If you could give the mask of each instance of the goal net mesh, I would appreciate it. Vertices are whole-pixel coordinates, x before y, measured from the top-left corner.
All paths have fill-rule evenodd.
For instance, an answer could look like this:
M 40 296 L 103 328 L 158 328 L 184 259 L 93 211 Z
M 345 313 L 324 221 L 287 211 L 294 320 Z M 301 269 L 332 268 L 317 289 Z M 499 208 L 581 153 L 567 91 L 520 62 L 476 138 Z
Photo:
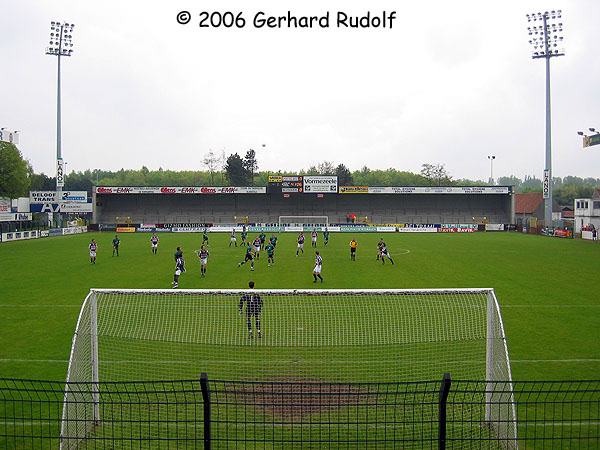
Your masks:
M 438 380 L 448 371 L 453 379 L 503 381 L 511 381 L 510 365 L 499 308 L 492 289 L 424 290 L 363 291 L 341 290 L 334 291 L 304 290 L 293 291 L 241 290 L 92 290 L 83 304 L 73 341 L 67 382 L 88 382 L 198 379 L 200 372 L 207 372 L 212 380 L 339 382 L 384 382 Z M 240 298 L 245 292 L 261 296 L 260 339 L 255 317 L 251 317 L 252 337 L 249 337 L 246 304 L 240 315 Z M 509 422 L 514 412 L 508 405 L 499 414 Z M 486 394 L 489 400 L 499 401 L 492 390 Z M 68 402 L 66 394 L 64 408 L 78 408 Z M 510 389 L 502 389 L 506 397 Z

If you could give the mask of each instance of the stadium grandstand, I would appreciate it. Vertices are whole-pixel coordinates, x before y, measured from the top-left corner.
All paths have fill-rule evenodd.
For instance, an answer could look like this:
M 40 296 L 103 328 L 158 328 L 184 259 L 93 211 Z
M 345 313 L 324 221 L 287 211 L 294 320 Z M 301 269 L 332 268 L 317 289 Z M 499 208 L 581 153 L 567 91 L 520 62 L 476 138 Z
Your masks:
M 93 198 L 94 209 L 93 224 L 134 223 L 192 223 L 227 224 L 247 222 L 252 223 L 277 223 L 280 216 L 327 216 L 330 223 L 347 223 L 350 216 L 356 223 L 383 224 L 496 223 L 502 224 L 514 223 L 514 204 L 512 187 L 447 187 L 425 188 L 410 187 L 388 188 L 363 188 L 365 193 L 348 192 L 342 187 L 334 193 L 315 193 L 299 192 L 293 193 L 269 192 L 266 188 L 246 187 L 216 188 L 182 187 L 98 187 L 94 189 Z

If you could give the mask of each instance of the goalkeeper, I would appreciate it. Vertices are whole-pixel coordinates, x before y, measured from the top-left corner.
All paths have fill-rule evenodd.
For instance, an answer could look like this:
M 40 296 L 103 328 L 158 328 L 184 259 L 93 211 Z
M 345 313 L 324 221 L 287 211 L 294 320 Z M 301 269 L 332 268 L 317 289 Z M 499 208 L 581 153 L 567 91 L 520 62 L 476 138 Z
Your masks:
M 246 312 L 248 332 L 248 337 L 253 338 L 252 320 L 253 316 L 255 320 L 255 327 L 257 332 L 258 338 L 262 337 L 260 326 L 260 320 L 263 302 L 259 294 L 248 293 L 244 293 L 240 299 L 239 306 L 239 312 L 241 316 L 246 302 Z M 249 281 L 248 285 L 250 289 L 254 288 L 254 281 Z

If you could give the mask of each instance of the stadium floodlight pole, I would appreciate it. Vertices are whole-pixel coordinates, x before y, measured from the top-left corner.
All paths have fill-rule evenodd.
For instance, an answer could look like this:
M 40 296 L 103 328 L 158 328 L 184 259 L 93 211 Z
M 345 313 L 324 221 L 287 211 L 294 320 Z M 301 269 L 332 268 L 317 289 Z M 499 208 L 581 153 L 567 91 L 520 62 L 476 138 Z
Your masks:
M 496 157 L 494 156 L 496 155 L 488 155 L 488 159 L 490 160 L 490 175 L 489 184 L 494 185 L 493 170 L 493 162 Z
M 534 59 L 544 58 L 546 61 L 546 147 L 544 176 L 545 222 L 545 226 L 551 226 L 552 222 L 552 179 L 551 156 L 551 119 L 550 86 L 550 58 L 564 55 L 564 49 L 560 46 L 563 42 L 563 25 L 560 21 L 562 14 L 561 10 L 554 10 L 541 13 L 540 12 L 526 15 L 528 22 L 541 22 L 541 24 L 528 27 L 529 41 L 533 48 L 532 57 Z
M 64 185 L 64 167 L 62 161 L 61 136 L 61 56 L 68 57 L 72 55 L 73 51 L 72 35 L 74 24 L 66 22 L 52 21 L 50 29 L 50 38 L 49 45 L 46 49 L 46 55 L 57 56 L 58 63 L 57 66 L 57 122 L 56 175 L 56 189 L 58 202 L 62 197 L 62 188 Z M 60 222 L 60 213 L 57 213 L 56 220 Z

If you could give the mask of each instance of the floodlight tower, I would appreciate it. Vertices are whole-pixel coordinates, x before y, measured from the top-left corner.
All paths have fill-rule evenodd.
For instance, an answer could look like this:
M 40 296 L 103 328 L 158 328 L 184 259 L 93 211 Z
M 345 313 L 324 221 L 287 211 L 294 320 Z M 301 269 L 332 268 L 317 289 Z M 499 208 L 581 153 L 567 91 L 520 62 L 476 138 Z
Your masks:
M 551 157 L 551 114 L 550 91 L 550 58 L 564 55 L 564 50 L 561 46 L 563 42 L 563 25 L 560 21 L 562 14 L 561 10 L 552 10 L 550 12 L 527 14 L 527 18 L 528 22 L 540 22 L 537 24 L 528 28 L 529 42 L 533 46 L 532 57 L 534 59 L 544 58 L 546 61 L 546 142 L 545 165 L 543 185 L 543 189 L 545 204 L 544 224 L 547 227 L 552 225 L 552 180 Z
M 495 155 L 488 155 L 488 159 L 490 160 L 490 173 L 489 184 L 494 185 L 493 170 L 493 162 L 495 159 L 496 158 Z
M 45 50 L 47 55 L 57 56 L 58 63 L 57 68 L 57 140 L 56 157 L 57 161 L 56 166 L 56 182 L 57 200 L 59 203 L 62 198 L 62 189 L 64 185 L 64 179 L 65 175 L 62 157 L 61 142 L 61 56 L 70 57 L 73 51 L 72 35 L 74 24 L 65 22 L 52 21 L 50 29 L 50 38 L 49 45 Z M 60 221 L 60 212 L 57 216 L 57 221 Z

